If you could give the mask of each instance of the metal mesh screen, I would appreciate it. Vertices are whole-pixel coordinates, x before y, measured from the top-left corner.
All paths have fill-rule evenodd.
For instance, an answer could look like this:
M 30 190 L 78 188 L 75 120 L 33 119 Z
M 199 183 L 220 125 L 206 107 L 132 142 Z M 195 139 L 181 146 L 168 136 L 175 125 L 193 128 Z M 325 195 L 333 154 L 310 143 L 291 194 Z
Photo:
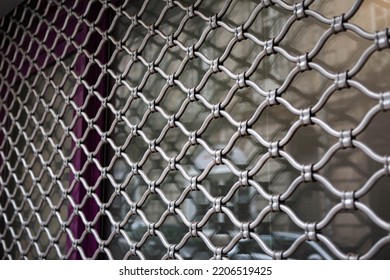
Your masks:
M 390 1 L 362 1 L 200 0 L 92 1 L 70 0 L 57 1 L 28 0 L 0 22 L 0 258 L 5 259 L 288 259 L 390 259 L 390 211 L 389 207 L 390 143 L 389 117 L 390 97 L 388 76 L 390 61 Z

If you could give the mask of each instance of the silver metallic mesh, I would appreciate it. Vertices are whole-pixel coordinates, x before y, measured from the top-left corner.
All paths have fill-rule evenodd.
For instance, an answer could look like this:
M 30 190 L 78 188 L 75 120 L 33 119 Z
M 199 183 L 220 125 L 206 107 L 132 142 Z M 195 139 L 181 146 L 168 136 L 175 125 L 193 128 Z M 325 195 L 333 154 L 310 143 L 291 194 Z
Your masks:
M 56 1 L 28 0 L 0 22 L 0 258 L 5 259 L 269 259 L 390 259 L 390 156 L 390 132 L 389 127 L 390 92 L 388 76 L 390 61 L 390 1 L 365 1 L 197 0 L 93 1 L 71 0 Z

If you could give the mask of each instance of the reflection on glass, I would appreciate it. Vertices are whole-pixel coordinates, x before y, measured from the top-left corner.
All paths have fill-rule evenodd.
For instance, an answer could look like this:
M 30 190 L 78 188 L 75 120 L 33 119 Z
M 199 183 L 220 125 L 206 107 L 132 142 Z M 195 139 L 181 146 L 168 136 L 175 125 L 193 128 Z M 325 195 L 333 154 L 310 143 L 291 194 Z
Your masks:
M 229 93 L 236 83 L 223 72 L 212 74 L 206 81 L 202 81 L 209 68 L 203 59 L 197 58 L 188 63 L 176 78 L 186 87 L 199 89 L 199 95 L 210 104 L 225 104 L 224 109 L 236 123 L 254 118 L 251 130 L 267 142 L 283 142 L 281 149 L 294 160 L 282 156 L 268 159 L 261 167 L 257 166 L 269 152 L 268 147 L 259 142 L 253 134 L 237 139 L 225 157 L 237 170 L 258 170 L 251 176 L 257 187 L 253 186 L 238 188 L 225 205 L 239 222 L 253 222 L 265 208 L 269 207 L 269 199 L 259 193 L 258 188 L 273 196 L 287 194 L 301 175 L 301 170 L 293 165 L 314 165 L 325 158 L 329 150 L 340 141 L 318 124 L 301 125 L 295 132 L 291 129 L 301 118 L 284 103 L 268 105 L 256 116 L 256 111 L 269 101 L 250 87 L 238 88 L 230 98 Z M 159 223 L 167 209 L 167 201 L 176 201 L 186 192 L 178 207 L 188 222 L 200 222 L 214 205 L 204 191 L 213 198 L 226 197 L 240 179 L 226 163 L 209 167 L 216 159 L 201 144 L 187 148 L 188 136 L 177 126 L 166 132 L 167 118 L 158 111 L 152 113 L 143 99 L 133 99 L 124 115 L 131 124 L 138 127 L 150 141 L 163 137 L 159 147 L 170 157 L 176 157 L 186 148 L 185 156 L 179 162 L 187 177 L 177 170 L 164 173 L 169 163 L 159 152 L 151 153 L 145 139 L 135 136 L 126 144 L 125 153 L 135 164 L 146 158 L 141 169 L 151 181 L 158 182 L 161 193 L 150 194 L 140 209 L 145 217 L 132 214 L 125 227 L 130 242 L 135 245 L 146 237 L 146 242 L 139 248 L 145 258 L 157 259 L 166 256 L 168 250 L 159 237 L 149 234 L 148 223 Z M 341 200 L 334 192 L 357 191 L 383 166 L 357 148 L 340 149 L 316 172 L 324 181 L 300 182 L 282 204 L 288 207 L 303 222 L 317 223 L 323 220 Z M 359 125 L 378 101 L 353 87 L 335 90 L 324 100 L 326 93 L 335 83 L 318 71 L 312 69 L 297 75 L 280 96 L 296 109 L 317 108 L 312 114 L 335 131 L 349 131 Z M 166 79 L 159 74 L 149 75 L 147 69 L 138 60 L 139 67 L 129 71 L 125 78 L 149 101 L 154 100 L 161 110 L 170 116 L 185 108 L 177 120 L 190 132 L 202 130 L 200 138 L 213 150 L 224 150 L 229 144 L 238 130 L 229 118 L 213 118 L 204 130 L 204 124 L 211 111 L 203 102 L 188 102 L 187 94 L 177 86 L 166 88 Z M 364 255 L 385 233 L 363 213 L 357 210 L 341 210 L 321 232 L 342 252 Z M 362 38 L 350 30 L 332 36 L 312 61 L 332 73 L 345 72 L 354 66 L 373 42 Z M 269 249 L 280 251 L 288 250 L 305 232 L 285 213 L 270 212 L 253 231 Z M 299 56 L 311 51 L 329 27 L 309 16 L 294 23 L 279 45 L 292 56 Z M 296 65 L 279 53 L 265 57 L 259 64 L 249 79 L 266 92 L 281 88 Z M 277 37 L 292 14 L 276 5 L 261 11 L 247 31 L 261 40 Z M 227 247 L 232 239 L 241 233 L 241 229 L 225 213 L 214 213 L 200 229 L 215 247 Z M 379 113 L 357 139 L 382 156 L 389 153 L 390 132 L 387 125 L 388 113 Z M 247 38 L 235 44 L 223 63 L 233 74 L 246 72 L 263 48 Z M 362 70 L 369 69 L 366 75 L 357 75 L 356 80 L 372 91 L 388 91 L 387 73 L 388 59 L 379 60 L 375 53 Z M 385 221 L 390 222 L 388 204 L 385 200 L 389 197 L 388 180 L 381 179 L 359 200 Z M 198 51 L 210 60 L 222 57 L 234 35 L 223 28 L 218 28 L 209 32 Z M 288 259 L 332 259 L 337 257 L 324 242 L 302 241 Z M 129 37 L 132 45 L 142 41 L 147 43 L 139 53 L 149 63 L 158 59 L 166 43 L 158 37 L 145 38 L 145 30 L 135 28 Z M 190 230 L 181 217 L 170 215 L 157 227 L 169 244 L 179 244 Z M 271 258 L 254 239 L 242 239 L 225 255 L 232 259 L 267 259 Z M 223 22 L 235 27 L 245 23 L 258 3 L 247 1 L 232 1 Z M 190 237 L 178 253 L 185 259 L 205 259 L 213 257 L 213 253 L 201 237 Z M 188 47 L 197 43 L 207 25 L 196 16 L 185 24 L 178 40 Z M 177 45 L 165 53 L 157 66 L 168 75 L 175 74 L 187 56 Z M 331 18 L 351 9 L 354 2 L 316 1 L 311 8 Z M 370 4 L 364 4 L 352 19 L 364 28 L 373 25 L 388 26 L 388 13 L 366 19 L 367 10 L 376 11 Z M 135 174 L 126 185 L 126 192 L 133 202 L 139 202 L 150 188 L 142 176 Z M 166 15 L 162 28 L 168 35 L 176 31 L 184 12 Z M 117 88 L 111 99 L 117 109 L 133 98 L 125 85 Z M 118 159 L 112 171 L 117 182 L 123 182 L 133 170 L 128 164 Z M 126 142 L 132 133 L 128 126 L 117 123 L 112 137 L 118 146 Z M 130 212 L 126 199 L 121 199 L 121 205 L 111 206 L 115 220 L 124 220 Z M 125 238 L 119 238 L 116 245 L 111 245 L 120 257 L 126 257 L 131 245 Z M 124 54 L 115 52 L 116 58 L 111 67 L 118 73 L 122 73 L 129 60 Z M 204 176 L 200 182 L 203 190 L 186 191 L 191 183 L 188 176 Z M 206 1 L 198 9 L 205 13 L 220 9 L 213 1 Z M 144 19 L 152 23 L 153 13 L 160 13 L 159 7 L 148 6 Z M 384 247 L 377 257 L 390 258 L 390 248 Z M 127 26 L 118 23 L 114 33 L 123 31 Z M 388 50 L 384 50 L 380 55 L 389 56 Z M 385 1 L 374 1 L 386 6 Z

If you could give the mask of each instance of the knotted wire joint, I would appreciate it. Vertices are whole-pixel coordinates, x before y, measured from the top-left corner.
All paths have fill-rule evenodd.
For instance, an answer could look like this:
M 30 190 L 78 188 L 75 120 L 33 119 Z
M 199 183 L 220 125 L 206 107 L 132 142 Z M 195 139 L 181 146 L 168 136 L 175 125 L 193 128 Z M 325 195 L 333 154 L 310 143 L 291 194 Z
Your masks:
M 116 195 L 119 196 L 121 195 L 122 187 L 121 189 L 121 184 L 116 184 L 114 188 L 115 190 Z
M 101 173 L 101 177 L 103 178 L 107 178 L 107 167 L 103 167 L 105 168 L 102 168 Z M 77 173 L 79 173 L 78 171 L 75 175 L 76 179 L 80 177 L 81 176 Z
M 168 245 L 167 254 L 170 259 L 174 259 L 175 258 L 176 250 L 176 245 L 178 244 L 171 244 L 169 246 Z
M 280 152 L 279 141 L 275 141 L 277 142 L 271 142 L 269 148 L 269 154 L 271 158 L 280 157 Z
M 190 145 L 197 145 L 198 143 L 198 137 L 196 132 L 190 132 L 189 141 Z
M 80 213 L 80 209 L 79 205 L 75 205 L 74 210 L 73 208 L 73 213 L 78 216 L 80 214 L 79 211 Z
M 249 129 L 248 121 L 244 121 L 239 123 L 238 131 L 240 136 L 244 136 L 248 135 L 248 127 Z
M 238 42 L 243 40 L 247 38 L 245 36 L 244 34 L 243 25 L 240 26 L 235 28 L 234 32 L 236 33 L 234 35 Z
M 303 2 L 301 3 L 295 4 L 294 7 L 294 15 L 297 21 L 298 20 L 302 19 L 308 16 L 306 14 L 305 11 L 305 7 Z
M 348 210 L 352 210 L 356 209 L 355 204 L 355 202 L 354 191 L 345 191 L 343 194 L 342 201 L 342 205 L 344 209 Z
M 270 199 L 270 205 L 272 212 L 279 212 L 281 211 L 280 204 L 280 195 L 272 195 Z
M 148 185 L 148 186 L 150 193 L 155 194 L 156 192 L 156 186 L 157 188 L 156 183 L 155 181 L 150 181 Z
M 154 24 L 150 25 L 148 28 L 148 32 L 151 37 L 155 36 L 156 35 L 155 28 Z
M 173 1 L 174 0 L 167 0 L 167 6 L 168 8 L 172 8 L 176 6 L 175 5 Z
M 139 25 L 139 21 L 137 20 L 139 20 L 138 15 L 133 15 L 135 16 L 131 17 L 132 25 L 134 27 Z
M 308 241 L 318 241 L 317 234 L 317 224 L 315 223 L 307 223 L 306 226 L 305 231 L 305 235 Z
M 106 208 L 106 204 L 104 203 L 100 205 L 100 213 L 103 215 L 105 215 Z
M 195 49 L 193 44 L 192 46 L 188 47 L 186 51 L 187 53 L 188 58 L 191 60 L 195 58 L 196 57 L 195 53 Z
M 172 74 L 168 76 L 167 80 L 167 84 L 170 88 L 171 87 L 175 85 L 175 78 L 173 74 Z
M 191 4 L 191 5 L 187 7 L 187 15 L 190 19 L 191 18 L 195 17 L 194 8 L 194 4 Z
M 168 204 L 168 205 L 167 209 L 170 214 L 175 214 L 176 212 L 176 206 L 174 201 L 170 201 Z
M 65 222 L 63 223 L 61 223 L 60 227 L 62 232 L 66 232 L 67 226 Z M 26 228 L 26 224 L 23 224 L 22 227 L 24 230 Z
M 67 199 L 68 193 L 65 189 L 63 192 L 62 190 L 62 197 L 65 199 Z M 27 200 L 27 197 L 26 198 Z
M 133 137 L 134 135 L 134 137 L 139 135 L 138 132 L 138 128 L 136 125 L 131 127 L 131 133 Z
M 132 255 L 136 255 L 136 252 L 138 248 L 136 247 L 138 247 L 138 243 L 137 242 L 135 243 L 130 244 L 130 251 Z
M 237 86 L 240 88 L 242 88 L 247 87 L 245 74 L 243 73 L 242 73 L 238 75 L 236 81 Z
M 351 253 L 350 252 L 347 256 L 347 260 L 358 260 L 359 259 L 359 255 Z
M 344 15 L 344 14 L 341 15 L 333 18 L 333 19 L 331 27 L 334 34 L 336 34 L 340 32 L 342 32 L 346 30 L 344 26 L 344 20 L 345 22 Z
M 199 236 L 198 233 L 200 230 L 200 228 L 198 226 L 198 222 L 192 222 L 189 228 L 189 231 L 192 237 L 197 237 Z
M 269 106 L 271 106 L 279 104 L 277 100 L 277 90 L 270 90 L 269 92 L 268 90 L 267 101 Z
M 156 103 L 155 105 L 155 100 L 150 100 L 152 101 L 149 101 L 148 107 L 151 113 L 152 112 L 156 112 L 156 107 L 155 109 Z
M 385 173 L 385 175 L 390 176 L 390 156 L 387 156 L 385 159 L 384 167 Z
M 138 175 L 139 174 L 138 169 L 139 171 L 138 164 L 139 163 L 134 163 L 132 166 L 132 172 L 134 175 Z
M 115 11 L 116 11 L 116 14 L 119 18 L 122 14 L 122 6 L 118 6 Z
M 215 164 L 218 165 L 222 164 L 222 150 L 215 150 L 214 155 Z
M 81 116 L 83 111 L 82 108 L 77 108 L 76 112 L 77 116 Z M 45 111 L 48 112 L 49 110 L 48 106 L 45 106 Z
M 211 63 L 210 68 L 213 73 L 217 73 L 220 72 L 219 65 L 219 60 L 218 58 L 216 59 L 211 61 Z
M 166 44 L 168 47 L 169 48 L 171 48 L 175 46 L 173 34 L 172 34 L 168 36 L 167 35 Z
M 171 129 L 172 128 L 176 127 L 176 119 L 175 115 L 171 115 L 168 120 L 168 125 Z
M 249 222 L 246 222 L 242 223 L 240 228 L 241 230 L 242 237 L 245 239 L 249 239 L 251 238 L 250 235 L 251 231 L 252 231 L 249 226 L 250 224 Z
M 122 151 L 121 147 L 119 147 L 115 149 L 115 153 L 116 157 L 120 158 L 121 156 L 122 158 Z
M 156 231 L 155 233 L 156 228 L 155 227 L 155 223 L 150 223 L 148 226 L 148 231 L 150 236 L 156 236 Z
M 389 31 L 387 27 L 385 30 L 377 32 L 375 36 L 375 42 L 377 50 L 382 50 L 390 47 L 390 42 Z
M 122 229 L 119 222 L 118 222 L 114 224 L 114 230 L 116 234 L 119 234 L 121 229 Z
M 93 119 L 89 119 L 91 120 L 88 120 L 88 127 L 92 129 L 93 129 L 94 124 L 94 120 Z
M 353 141 L 352 130 L 347 130 L 349 131 L 341 131 L 340 137 L 339 141 L 342 148 L 344 149 L 353 147 Z
M 103 253 L 104 253 L 104 249 L 106 248 L 106 245 L 105 245 L 103 240 L 102 240 L 99 245 L 99 251 Z
M 190 180 L 190 187 L 192 191 L 197 191 L 198 189 L 198 185 L 197 178 L 195 177 L 191 177 Z
M 187 93 L 187 96 L 191 103 L 192 102 L 196 101 L 198 100 L 196 96 L 196 92 L 197 93 L 195 88 L 190 88 Z
M 131 213 L 136 215 L 138 210 L 138 208 L 137 203 L 132 203 L 130 207 L 130 209 Z
M 93 197 L 92 196 L 94 192 L 93 188 L 92 187 L 88 187 L 87 190 L 87 194 L 85 194 L 89 197 Z
M 213 202 L 213 209 L 215 212 L 216 213 L 221 213 L 222 211 L 222 201 L 223 197 L 216 197 Z
M 283 251 L 278 250 L 274 250 L 276 251 L 273 251 L 272 259 L 275 260 L 282 260 L 283 258 Z
M 382 111 L 386 111 L 390 109 L 390 92 L 384 92 L 386 93 L 381 93 L 380 96 L 380 107 Z
M 153 153 L 157 151 L 156 149 L 157 143 L 156 145 L 156 141 L 155 139 L 149 142 L 149 150 Z
M 312 119 L 311 120 L 312 115 L 311 108 L 301 109 L 300 120 L 301 124 L 305 126 L 313 124 Z
M 248 186 L 249 184 L 249 170 L 245 170 L 245 171 L 240 172 L 239 179 L 241 186 Z
M 336 74 L 336 76 L 335 83 L 338 90 L 344 89 L 345 88 L 349 88 L 348 79 L 348 71 L 345 72 Z
M 212 109 L 212 113 L 214 118 L 218 118 L 221 117 L 220 110 L 221 112 L 221 108 L 220 103 L 213 105 Z
M 154 62 L 152 62 L 148 64 L 148 70 L 150 74 L 154 74 L 156 71 L 155 70 L 155 66 Z
M 133 62 L 137 62 L 139 60 L 138 56 L 138 52 L 136 51 L 132 51 L 130 55 L 131 55 L 131 60 L 132 58 Z
M 309 64 L 308 53 L 305 54 L 298 57 L 297 66 L 299 71 L 302 72 L 309 70 L 310 70 Z
M 109 40 L 108 39 L 108 31 L 107 30 L 103 32 L 102 31 L 101 37 L 102 35 L 102 40 L 105 41 Z M 69 40 L 69 43 L 71 43 L 71 40 Z
M 213 259 L 216 260 L 222 260 L 223 256 L 222 255 L 223 247 L 216 247 L 214 251 L 214 254 Z
M 217 20 L 218 20 L 217 18 L 217 14 L 214 15 L 209 18 L 209 25 L 211 29 L 215 29 L 219 27 Z
M 135 87 L 131 89 L 130 92 L 133 99 L 135 99 L 139 98 L 139 93 L 138 95 L 139 91 L 138 93 L 138 87 Z
M 262 0 L 261 2 L 263 6 L 264 7 L 268 7 L 274 4 L 272 2 L 271 0 Z
M 176 162 L 177 164 L 175 157 L 173 157 L 169 159 L 169 167 L 171 171 L 176 170 L 177 170 Z
M 264 49 L 265 50 L 267 55 L 270 55 L 275 53 L 274 46 L 274 38 L 270 39 L 265 42 Z
M 117 122 L 121 122 L 122 120 L 122 113 L 120 110 L 115 113 L 115 117 L 117 121 Z
M 312 182 L 314 181 L 313 170 L 313 164 L 309 164 L 307 165 L 303 165 L 301 172 L 301 175 L 304 182 Z
M 51 181 L 53 184 L 57 184 L 58 178 L 58 176 L 54 175 L 55 176 L 51 177 Z

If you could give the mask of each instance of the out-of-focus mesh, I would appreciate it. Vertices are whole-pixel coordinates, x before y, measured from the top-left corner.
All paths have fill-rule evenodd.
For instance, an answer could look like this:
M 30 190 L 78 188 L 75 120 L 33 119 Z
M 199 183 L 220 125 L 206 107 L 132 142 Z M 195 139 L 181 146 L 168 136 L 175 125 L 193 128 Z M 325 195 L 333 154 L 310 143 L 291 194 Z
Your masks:
M 389 119 L 390 97 L 388 76 L 390 61 L 390 3 L 386 1 L 360 1 L 202 0 L 90 1 L 72 0 L 54 1 L 27 1 L 0 22 L 0 259 L 88 259 L 269 259 L 351 259 L 390 258 L 390 211 L 389 207 L 390 141 Z

